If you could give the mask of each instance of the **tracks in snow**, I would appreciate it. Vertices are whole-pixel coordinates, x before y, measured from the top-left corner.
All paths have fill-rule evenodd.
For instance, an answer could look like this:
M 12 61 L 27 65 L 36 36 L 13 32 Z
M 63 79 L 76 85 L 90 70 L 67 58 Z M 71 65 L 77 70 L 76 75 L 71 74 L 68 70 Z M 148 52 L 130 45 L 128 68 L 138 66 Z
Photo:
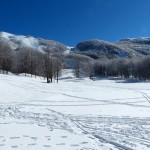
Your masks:
M 35 87 L 30 84 L 30 86 L 26 84 L 24 85 L 15 85 L 14 82 L 10 82 L 7 84 L 21 88 L 26 92 L 30 90 L 36 93 L 42 93 L 47 94 L 45 93 L 64 96 L 63 99 L 68 98 L 68 100 L 62 101 L 45 100 L 35 101 L 30 100 L 23 103 L 14 103 L 13 106 L 0 106 L 0 118 L 1 122 L 0 123 L 7 124 L 14 122 L 18 123 L 27 124 L 37 124 L 38 126 L 42 126 L 47 128 L 52 131 L 52 130 L 57 129 L 64 130 L 70 133 L 75 134 L 85 134 L 91 139 L 95 141 L 99 140 L 99 146 L 103 145 L 107 145 L 111 147 L 111 149 L 128 150 L 137 149 L 138 145 L 142 149 L 150 149 L 150 130 L 149 132 L 150 124 L 150 118 L 126 118 L 116 117 L 110 116 L 112 117 L 96 116 L 83 116 L 67 115 L 57 111 L 52 110 L 53 106 L 60 106 L 64 107 L 69 106 L 75 106 L 83 107 L 81 106 L 108 105 L 123 105 L 135 107 L 150 108 L 150 105 L 142 105 L 141 103 L 146 101 L 146 102 L 150 103 L 150 97 L 143 89 L 135 90 L 132 88 L 127 88 L 113 87 L 109 86 L 105 88 L 124 89 L 135 92 L 141 95 L 125 98 L 121 98 L 99 99 L 82 96 L 77 96 L 69 93 L 69 94 L 62 91 L 60 89 L 57 91 L 46 90 L 42 89 L 42 84 L 39 89 Z M 35 109 L 39 111 L 34 112 L 33 110 L 28 111 L 30 107 Z M 90 110 L 92 112 L 92 106 Z M 42 113 L 41 109 L 44 110 Z
M 129 118 L 109 117 L 96 117 L 74 116 L 73 120 L 77 123 L 79 128 L 84 129 L 84 132 L 89 134 L 93 136 L 103 143 L 107 143 L 113 145 L 114 147 L 115 148 L 123 150 L 131 150 L 135 149 L 136 150 L 139 145 L 141 146 L 141 149 L 145 149 L 148 150 L 150 147 L 150 133 L 149 129 L 150 125 L 150 119 L 148 118 Z
M 106 145 L 108 144 L 115 149 L 124 150 L 129 150 L 136 149 L 137 144 L 146 149 L 150 148 L 150 133 L 149 129 L 150 125 L 150 118 L 129 118 L 109 117 L 95 116 L 91 117 L 85 116 L 80 116 L 66 115 L 60 112 L 58 112 L 48 108 L 44 108 L 48 111 L 45 113 L 37 113 L 24 111 L 23 112 L 22 107 L 30 107 L 28 106 L 1 106 L 0 109 L 0 119 L 6 118 L 10 118 L 8 122 L 2 122 L 5 123 L 11 123 L 12 118 L 12 122 L 28 124 L 36 124 L 40 126 L 44 126 L 50 129 L 51 130 L 58 129 L 65 130 L 71 133 L 76 134 L 84 134 L 88 136 L 91 140 L 99 140 L 101 146 L 102 145 Z

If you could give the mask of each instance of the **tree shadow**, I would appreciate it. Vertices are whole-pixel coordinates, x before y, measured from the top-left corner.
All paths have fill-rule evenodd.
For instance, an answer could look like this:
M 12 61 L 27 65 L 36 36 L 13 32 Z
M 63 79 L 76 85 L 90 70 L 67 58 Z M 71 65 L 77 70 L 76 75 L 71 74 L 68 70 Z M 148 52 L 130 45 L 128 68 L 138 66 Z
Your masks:
M 150 83 L 150 81 L 146 80 L 142 80 L 134 79 L 121 79 L 123 80 L 119 79 L 121 80 L 116 80 L 116 83 Z

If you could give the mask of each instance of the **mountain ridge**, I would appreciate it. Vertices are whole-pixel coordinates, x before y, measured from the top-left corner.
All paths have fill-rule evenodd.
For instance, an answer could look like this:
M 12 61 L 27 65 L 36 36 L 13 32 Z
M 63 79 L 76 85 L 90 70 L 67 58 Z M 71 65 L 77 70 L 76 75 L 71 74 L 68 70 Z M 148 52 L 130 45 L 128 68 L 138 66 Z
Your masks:
M 41 38 L 36 38 L 32 36 L 17 35 L 8 33 L 6 32 L 0 32 L 0 40 L 3 41 L 4 41 L 10 45 L 13 50 L 16 50 L 20 48 L 21 47 L 28 47 L 34 49 L 36 49 L 38 51 L 44 52 L 44 49 L 51 49 L 55 51 L 65 51 L 67 48 L 67 46 L 59 42 L 53 40 L 49 40 Z
M 52 40 L 45 39 L 41 38 L 38 38 L 31 36 L 17 35 L 5 32 L 0 32 L 0 41 L 4 41 L 10 45 L 13 50 L 17 50 L 21 47 L 27 47 L 35 49 L 38 51 L 44 52 L 46 48 L 47 49 L 51 49 L 54 52 L 63 52 L 67 51 L 67 53 L 73 52 L 76 53 L 89 56 L 95 59 L 110 58 L 108 59 L 115 58 L 119 58 L 117 57 L 125 58 L 140 57 L 144 55 L 149 55 L 150 53 L 150 37 L 129 38 L 118 40 L 120 41 L 114 42 L 110 42 L 97 39 L 93 39 L 79 42 L 75 47 L 71 47 L 62 43 Z

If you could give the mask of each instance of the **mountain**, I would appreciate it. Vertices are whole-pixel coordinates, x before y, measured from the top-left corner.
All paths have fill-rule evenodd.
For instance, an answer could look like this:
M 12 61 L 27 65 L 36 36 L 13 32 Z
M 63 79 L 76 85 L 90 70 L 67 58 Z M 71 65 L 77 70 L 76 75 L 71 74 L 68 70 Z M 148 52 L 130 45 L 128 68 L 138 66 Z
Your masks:
M 78 43 L 74 49 L 75 52 L 78 53 L 89 56 L 95 59 L 104 58 L 110 58 L 108 59 L 120 57 L 122 58 L 126 58 L 139 57 L 145 55 L 149 55 L 150 53 L 150 38 L 137 38 L 135 39 L 123 39 L 115 43 L 105 42 L 107 41 L 95 40 L 91 40 L 85 41 Z
M 112 43 L 110 42 L 99 40 L 91 40 L 79 42 L 74 48 L 72 47 L 67 46 L 63 44 L 52 40 L 48 40 L 40 38 L 36 38 L 32 36 L 30 36 L 16 35 L 4 32 L 0 32 L 0 41 L 8 43 L 12 49 L 17 51 L 18 50 L 22 47 L 28 47 L 38 51 L 45 52 L 43 51 L 51 50 L 52 52 L 65 53 L 67 54 L 71 52 L 74 53 L 85 55 L 95 59 L 103 59 L 107 58 L 109 59 L 121 57 L 121 58 L 125 58 L 140 57 L 144 55 L 149 55 L 150 53 L 150 38 L 147 37 L 143 38 L 121 39 L 120 41 Z
M 140 38 L 128 39 L 123 39 L 116 43 L 116 45 L 122 49 L 127 50 L 125 51 L 133 52 L 131 51 L 135 52 L 135 54 L 137 53 L 143 55 L 149 55 L 150 53 L 150 38 L 146 38 L 148 37 L 144 38 Z
M 120 48 L 114 44 L 107 42 L 99 40 L 91 40 L 87 41 L 81 42 L 77 44 L 75 49 L 74 49 L 76 53 L 78 53 L 82 54 L 87 55 L 95 59 L 101 58 L 105 58 L 106 56 L 106 58 L 121 57 L 128 57 L 128 53 Z
M 63 52 L 67 50 L 67 46 L 58 42 L 51 40 L 46 40 L 41 38 L 37 38 L 30 36 L 16 35 L 4 32 L 0 32 L 0 41 L 4 41 L 4 42 L 8 43 L 13 50 L 17 50 L 22 47 L 28 47 L 34 49 L 38 51 L 44 52 L 47 49 L 51 49 L 52 51 L 59 52 Z

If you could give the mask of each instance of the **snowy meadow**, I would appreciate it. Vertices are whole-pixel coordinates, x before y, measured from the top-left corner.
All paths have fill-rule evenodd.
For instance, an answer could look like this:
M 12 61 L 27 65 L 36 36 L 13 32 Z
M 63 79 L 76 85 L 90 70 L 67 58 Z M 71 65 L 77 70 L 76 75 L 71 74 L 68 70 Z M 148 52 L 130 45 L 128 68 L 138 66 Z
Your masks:
M 0 150 L 7 150 L 11 149 L 20 150 L 89 150 L 150 150 L 150 82 L 127 82 L 123 80 L 94 79 L 96 80 L 94 81 L 87 78 L 80 78 L 82 79 L 73 78 L 71 73 L 68 73 L 60 77 L 59 83 L 53 83 L 47 84 L 45 79 L 39 77 L 35 78 L 26 77 L 22 75 L 18 76 L 12 74 L 8 75 L 4 75 L 0 74 Z

